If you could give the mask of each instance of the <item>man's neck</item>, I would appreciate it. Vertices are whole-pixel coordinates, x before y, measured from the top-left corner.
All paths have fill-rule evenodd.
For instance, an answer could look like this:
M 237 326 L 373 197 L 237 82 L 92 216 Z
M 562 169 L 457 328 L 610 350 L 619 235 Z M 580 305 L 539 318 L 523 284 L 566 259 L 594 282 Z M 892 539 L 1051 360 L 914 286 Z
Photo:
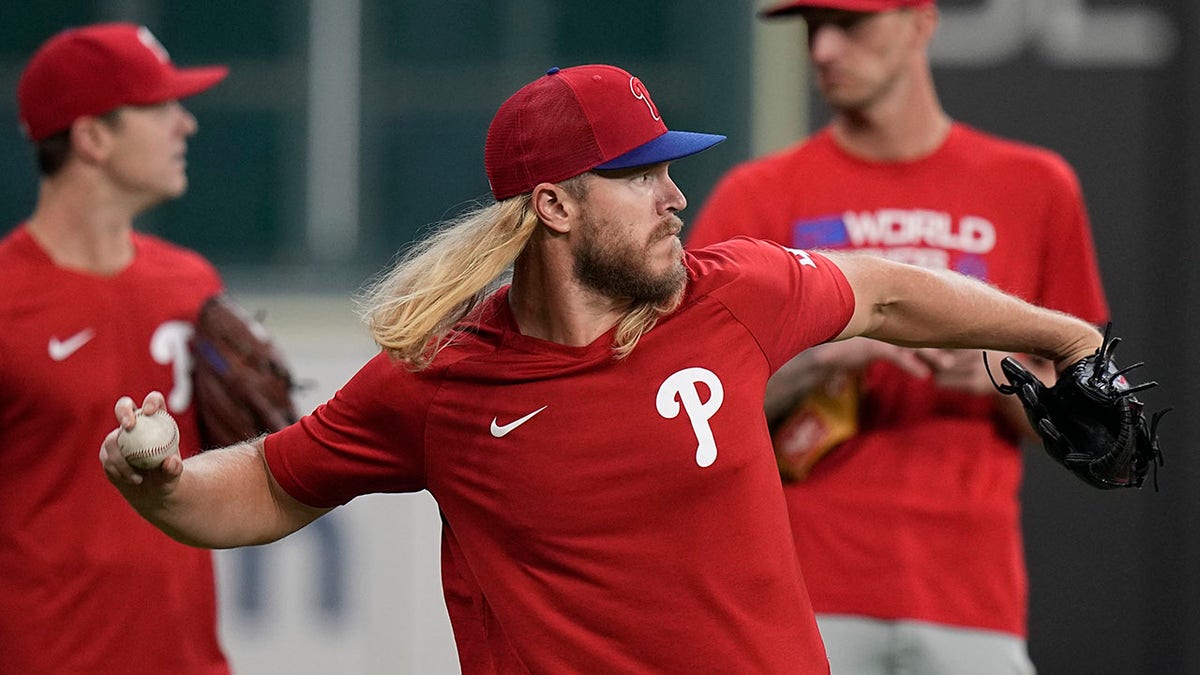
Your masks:
M 106 276 L 117 274 L 132 262 L 135 254 L 132 238 L 132 213 L 108 200 L 95 199 L 88 191 L 56 183 L 52 180 L 43 180 L 35 211 L 26 222 L 26 229 L 38 244 L 57 265 L 77 271 Z
M 952 126 L 952 120 L 944 113 L 940 113 L 919 118 L 908 116 L 902 118 L 882 120 L 877 118 L 852 114 L 839 114 L 831 124 L 832 134 L 839 146 L 852 155 L 868 160 L 884 162 L 914 161 L 930 155 L 938 149 L 946 139 Z
M 613 300 L 582 286 L 574 277 L 568 259 L 549 256 L 540 258 L 527 250 L 514 266 L 512 286 L 509 293 L 509 304 L 521 334 L 569 346 L 588 346 L 612 328 L 625 314 L 628 308 Z
M 874 161 L 888 162 L 911 161 L 925 157 L 936 151 L 945 140 L 952 126 L 952 121 L 942 108 L 933 87 L 931 76 L 915 79 L 914 89 L 899 92 L 864 109 L 838 111 L 830 126 L 836 142 L 851 155 Z

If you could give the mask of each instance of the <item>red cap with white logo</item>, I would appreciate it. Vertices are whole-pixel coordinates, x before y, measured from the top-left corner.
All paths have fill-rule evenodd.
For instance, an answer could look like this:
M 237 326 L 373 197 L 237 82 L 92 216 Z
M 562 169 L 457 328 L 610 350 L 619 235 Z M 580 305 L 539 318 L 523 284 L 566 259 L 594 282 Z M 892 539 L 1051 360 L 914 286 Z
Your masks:
M 65 30 L 52 37 L 35 52 L 21 76 L 17 90 L 19 117 L 26 134 L 36 142 L 66 129 L 79 117 L 102 115 L 124 105 L 152 105 L 197 94 L 214 86 L 228 74 L 227 66 L 177 68 L 172 64 L 166 51 L 146 27 L 128 23 L 106 23 Z
M 586 65 L 563 69 L 553 68 L 544 76 L 524 86 L 503 103 L 491 122 L 485 146 L 485 167 L 495 200 L 501 200 L 531 191 L 540 182 L 560 182 L 593 169 L 619 169 L 654 164 L 695 154 L 724 140 L 726 136 L 668 130 L 642 81 L 622 69 L 607 65 Z

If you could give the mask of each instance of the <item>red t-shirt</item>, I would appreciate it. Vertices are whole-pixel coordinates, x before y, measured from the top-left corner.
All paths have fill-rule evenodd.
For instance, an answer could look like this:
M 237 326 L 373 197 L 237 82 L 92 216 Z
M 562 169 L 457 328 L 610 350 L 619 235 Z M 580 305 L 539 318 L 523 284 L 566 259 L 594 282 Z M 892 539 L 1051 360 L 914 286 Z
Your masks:
M 1018 492 L 1022 466 L 1018 442 L 996 417 L 994 396 L 973 396 L 942 390 L 879 362 L 865 373 L 858 434 L 821 460 L 806 481 L 785 489 L 798 550 L 815 611 L 890 619 L 904 618 L 1025 634 L 1027 586 L 1019 524 Z M 908 162 L 878 163 L 852 157 L 838 147 L 827 129 L 789 150 L 735 167 L 720 182 L 689 233 L 689 247 L 700 247 L 737 235 L 760 237 L 807 249 L 853 249 L 933 268 L 951 269 L 977 277 L 1033 302 L 1102 324 L 1107 313 L 1079 183 L 1065 160 L 1048 151 L 994 137 L 957 123 L 942 146 L 926 158 Z
M 686 256 L 690 284 L 682 306 L 647 332 L 627 359 L 613 360 L 611 332 L 580 348 L 521 335 L 507 306 L 507 288 L 490 297 L 429 369 L 413 374 L 382 354 L 366 364 L 333 398 L 297 425 L 266 438 L 266 457 L 272 473 L 287 492 L 310 506 L 335 506 L 365 493 L 428 490 L 436 498 L 448 528 L 446 556 L 464 569 L 448 593 L 461 652 L 465 631 L 474 636 L 461 660 L 466 672 L 696 672 L 817 673 L 828 667 L 795 556 L 782 494 L 761 409 L 766 378 L 792 355 L 838 334 L 854 310 L 846 278 L 822 257 L 745 239 Z M 458 611 L 468 599 L 478 611 L 477 625 Z
M 216 271 L 199 256 L 149 236 L 135 235 L 136 257 L 128 269 L 108 278 L 59 269 L 21 226 L 0 242 L 0 469 L 0 671 L 16 673 L 178 673 L 216 675 L 229 672 L 217 639 L 215 586 L 210 552 L 177 543 L 143 520 L 106 480 L 96 458 L 101 440 L 116 425 L 112 407 L 119 396 L 129 395 L 138 400 L 152 389 L 162 390 L 180 427 L 184 457 L 196 453 L 196 423 L 191 404 L 191 361 L 186 348 L 201 301 L 222 287 Z

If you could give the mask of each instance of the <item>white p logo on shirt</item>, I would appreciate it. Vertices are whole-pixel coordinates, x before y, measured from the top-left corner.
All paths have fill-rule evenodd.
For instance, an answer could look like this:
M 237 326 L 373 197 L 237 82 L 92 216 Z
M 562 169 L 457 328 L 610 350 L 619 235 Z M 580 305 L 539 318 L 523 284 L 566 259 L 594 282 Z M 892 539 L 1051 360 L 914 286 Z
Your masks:
M 165 322 L 158 327 L 152 335 L 149 349 L 152 357 L 159 364 L 172 366 L 173 378 L 173 387 L 165 395 L 168 409 L 173 412 L 181 412 L 189 406 L 192 399 L 192 360 L 189 343 L 194 333 L 193 325 L 184 321 L 175 320 Z
M 690 419 L 698 444 L 696 455 L 696 463 L 701 467 L 708 467 L 714 463 L 717 453 L 715 441 L 708 421 L 719 409 L 723 402 L 723 387 L 717 376 L 712 372 L 704 368 L 692 367 L 674 373 L 665 379 L 657 392 L 656 403 L 658 414 L 667 419 L 672 419 L 678 416 L 682 410 Z M 701 401 L 697 386 L 700 382 L 706 385 L 711 394 L 707 401 Z

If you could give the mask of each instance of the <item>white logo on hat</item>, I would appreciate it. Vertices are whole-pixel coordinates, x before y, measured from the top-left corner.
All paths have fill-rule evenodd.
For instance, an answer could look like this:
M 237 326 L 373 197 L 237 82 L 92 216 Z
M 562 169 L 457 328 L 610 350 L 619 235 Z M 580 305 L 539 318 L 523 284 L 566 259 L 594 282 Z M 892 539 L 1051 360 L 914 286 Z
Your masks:
M 147 27 L 139 25 L 137 33 L 139 40 L 158 57 L 161 62 L 165 63 L 169 63 L 170 59 L 167 51 Z
M 655 105 L 650 98 L 648 90 L 642 82 L 635 76 L 631 76 L 630 81 L 630 88 L 635 98 L 644 101 L 651 113 L 653 119 L 657 121 L 662 120 Z

